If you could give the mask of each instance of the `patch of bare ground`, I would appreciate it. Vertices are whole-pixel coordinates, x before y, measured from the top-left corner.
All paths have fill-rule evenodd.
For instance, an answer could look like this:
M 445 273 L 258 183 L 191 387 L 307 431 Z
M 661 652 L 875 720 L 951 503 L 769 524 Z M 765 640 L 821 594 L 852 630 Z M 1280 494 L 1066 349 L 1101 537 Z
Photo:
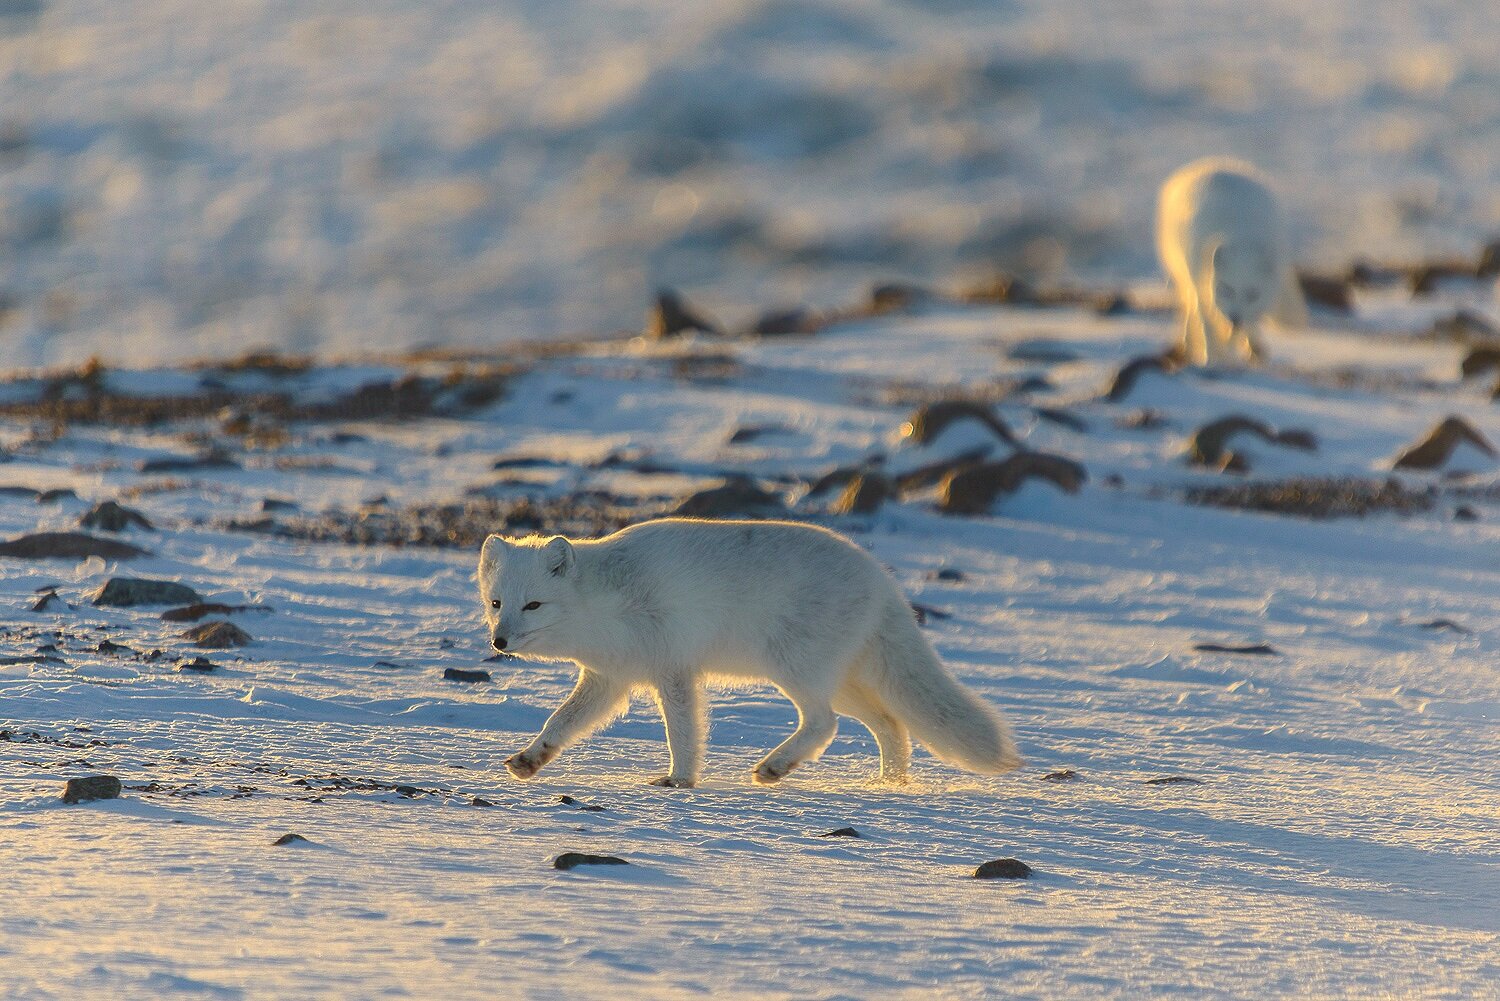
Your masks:
M 1305 477 L 1224 485 L 1195 486 L 1185 489 L 1184 498 L 1189 503 L 1221 508 L 1256 511 L 1315 519 L 1365 516 L 1384 513 L 1408 515 L 1429 511 L 1436 503 L 1439 491 L 1434 487 L 1414 489 L 1393 478 L 1375 480 L 1350 477 Z

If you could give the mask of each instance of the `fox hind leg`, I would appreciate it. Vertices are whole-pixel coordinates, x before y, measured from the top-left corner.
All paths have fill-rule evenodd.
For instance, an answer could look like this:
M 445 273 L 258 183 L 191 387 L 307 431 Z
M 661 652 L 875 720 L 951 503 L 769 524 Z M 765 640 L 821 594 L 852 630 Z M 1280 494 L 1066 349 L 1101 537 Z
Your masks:
M 774 784 L 804 761 L 816 759 L 836 736 L 838 720 L 830 699 L 826 694 L 800 689 L 794 691 L 782 686 L 782 690 L 792 701 L 799 712 L 799 723 L 794 732 L 760 761 L 754 769 L 753 778 L 759 784 Z
M 891 713 L 875 694 L 859 685 L 847 684 L 839 691 L 835 706 L 840 712 L 856 719 L 869 730 L 876 741 L 880 757 L 879 778 L 882 783 L 903 784 L 908 781 L 912 750 L 910 734 L 905 725 Z

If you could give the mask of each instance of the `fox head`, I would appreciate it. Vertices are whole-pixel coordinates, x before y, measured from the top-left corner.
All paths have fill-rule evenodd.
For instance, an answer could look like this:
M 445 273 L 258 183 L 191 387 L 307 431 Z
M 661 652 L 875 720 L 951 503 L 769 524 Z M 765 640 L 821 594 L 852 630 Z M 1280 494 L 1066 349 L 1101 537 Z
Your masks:
M 1219 244 L 1210 251 L 1204 278 L 1207 295 L 1200 295 L 1200 302 L 1211 303 L 1213 308 L 1231 328 L 1254 325 L 1274 307 L 1278 284 L 1274 256 L 1268 248 L 1253 245 Z
M 576 578 L 577 566 L 574 548 L 564 537 L 508 539 L 491 534 L 482 545 L 478 581 L 486 621 L 496 650 L 544 659 L 568 659 L 568 643 L 565 631 L 577 598 Z

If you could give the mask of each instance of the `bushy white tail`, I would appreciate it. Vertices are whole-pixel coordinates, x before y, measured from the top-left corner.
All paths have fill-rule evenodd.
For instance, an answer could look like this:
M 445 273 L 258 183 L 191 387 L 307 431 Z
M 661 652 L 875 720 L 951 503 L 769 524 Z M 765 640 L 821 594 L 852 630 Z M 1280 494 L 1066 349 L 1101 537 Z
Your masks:
M 915 739 L 946 763 L 980 774 L 1000 774 L 1013 770 L 1023 763 L 1009 729 L 997 711 L 960 683 L 940 660 L 922 635 L 907 605 L 902 600 L 886 611 L 875 638 L 869 662 L 873 682 L 890 712 L 907 725 Z

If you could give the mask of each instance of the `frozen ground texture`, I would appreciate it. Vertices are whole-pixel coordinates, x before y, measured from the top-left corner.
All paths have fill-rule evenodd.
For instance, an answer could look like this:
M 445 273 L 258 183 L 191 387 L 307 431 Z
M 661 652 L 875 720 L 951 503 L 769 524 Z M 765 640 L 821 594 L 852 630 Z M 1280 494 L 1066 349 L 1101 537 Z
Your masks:
M 15 364 L 77 363 L 93 353 L 140 364 L 257 343 L 323 352 L 635 329 L 653 285 L 686 286 L 734 322 L 776 303 L 834 302 L 873 274 L 918 279 L 1003 268 L 1117 279 L 1155 278 L 1149 224 L 1156 185 L 1183 162 L 1210 153 L 1255 159 L 1283 183 L 1301 261 L 1339 267 L 1356 255 L 1401 259 L 1471 252 L 1500 227 L 1500 26 L 1489 0 L 1340 0 L 1328 3 L 1153 0 L 1121 6 L 1086 0 L 887 0 L 675 2 L 671 0 L 451 0 L 421 4 L 382 0 L 199 2 L 192 0 L 5 0 L 0 3 L 0 294 L 0 356 Z
M 1229 478 L 1181 464 L 1186 434 L 1205 420 L 1235 411 L 1319 435 L 1318 453 L 1244 444 L 1256 475 L 1330 474 L 1383 478 L 1398 449 L 1452 411 L 1493 429 L 1488 393 L 1456 382 L 1458 347 L 1340 330 L 1274 340 L 1275 369 L 1220 378 L 1148 375 L 1121 405 L 1096 399 L 1118 362 L 1162 342 L 1167 321 L 1011 310 L 940 310 L 845 325 L 811 339 L 660 348 L 620 344 L 535 364 L 499 403 L 466 420 L 299 427 L 273 451 L 239 453 L 243 468 L 158 477 L 135 472 L 140 459 L 185 451 L 180 425 L 146 433 L 75 426 L 54 441 L 7 423 L 0 484 L 77 490 L 54 507 L 0 495 L 0 536 L 72 527 L 88 502 L 122 495 L 161 529 L 126 535 L 156 555 L 129 563 L 0 560 L 5 658 L 54 644 L 58 660 L 0 665 L 0 861 L 0 994 L 8 998 L 1141 998 L 1481 998 L 1500 992 L 1499 575 L 1493 462 L 1464 456 L 1477 521 L 1457 521 L 1447 493 L 1425 514 L 1318 522 L 1184 505 L 1180 488 Z M 706 783 L 693 791 L 646 787 L 666 759 L 659 722 L 644 704 L 522 785 L 501 767 L 569 688 L 565 671 L 517 660 L 487 663 L 491 684 L 442 681 L 444 667 L 480 667 L 486 651 L 468 551 L 311 544 L 214 528 L 228 517 L 256 518 L 268 493 L 315 510 L 450 499 L 465 491 L 553 494 L 590 487 L 680 497 L 698 477 L 589 468 L 590 459 L 629 443 L 683 469 L 812 475 L 888 447 L 908 408 L 892 396 L 987 391 L 1024 374 L 1045 374 L 1054 388 L 1000 403 L 1026 444 L 1082 459 L 1091 481 L 1074 497 L 1033 482 L 986 517 L 945 518 L 919 497 L 864 518 L 828 518 L 887 563 L 915 600 L 952 616 L 929 619 L 928 634 L 957 673 L 1009 716 L 1028 764 L 1009 777 L 975 779 L 920 755 L 911 787 L 877 787 L 873 740 L 848 720 L 827 755 L 770 789 L 750 785 L 749 767 L 792 726 L 792 708 L 773 690 L 718 695 Z M 154 609 L 95 609 L 84 594 L 117 572 L 184 580 L 213 600 L 272 607 L 232 616 L 256 641 L 240 651 L 194 651 Z M 128 785 L 118 802 L 61 806 L 64 778 L 111 772 Z M 570 849 L 624 856 L 630 867 L 554 872 L 549 858 Z M 975 864 L 1010 855 L 1036 869 L 1024 883 L 970 880 Z M 551 455 L 580 465 L 491 472 L 498 455 Z M 187 373 L 108 374 L 122 386 L 190 387 Z M 30 612 L 35 589 L 52 583 L 75 608 Z M 1035 404 L 1061 407 L 1087 423 L 1082 432 L 1037 418 Z M 1273 645 L 1273 656 L 1198 652 L 1202 643 Z M 1168 424 L 1124 431 L 1115 420 L 1153 406 Z M 728 354 L 704 383 L 683 356 Z M 173 670 L 201 652 L 221 666 L 209 675 Z M 749 424 L 780 427 L 745 445 L 725 441 Z M 160 660 L 97 651 L 103 636 Z M 309 393 L 344 373 L 289 376 Z M 1412 487 L 1455 485 L 1438 473 L 1406 476 Z M 860 839 L 817 837 L 852 824 Z

